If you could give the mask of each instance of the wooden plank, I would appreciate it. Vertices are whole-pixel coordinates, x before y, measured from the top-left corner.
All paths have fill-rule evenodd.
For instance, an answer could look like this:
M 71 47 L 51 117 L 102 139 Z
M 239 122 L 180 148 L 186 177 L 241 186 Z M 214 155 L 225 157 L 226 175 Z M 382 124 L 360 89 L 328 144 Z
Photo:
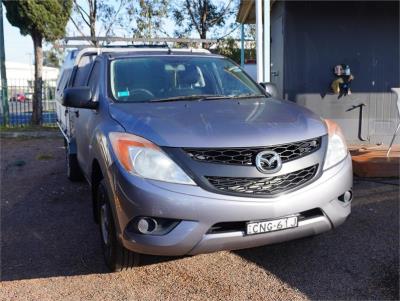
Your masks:
M 356 149 L 351 150 L 352 159 L 353 163 L 353 171 L 356 176 L 363 177 L 379 177 L 392 178 L 394 177 L 399 178 L 400 174 L 400 145 L 394 145 L 391 152 L 389 157 L 386 157 L 387 147 L 367 147 Z

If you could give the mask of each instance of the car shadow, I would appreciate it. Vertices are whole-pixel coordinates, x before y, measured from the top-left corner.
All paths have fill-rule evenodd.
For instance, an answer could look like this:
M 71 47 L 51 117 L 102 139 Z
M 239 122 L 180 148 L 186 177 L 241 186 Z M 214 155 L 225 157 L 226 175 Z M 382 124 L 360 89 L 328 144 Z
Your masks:
M 15 205 L 10 211 L 2 212 L 2 238 L 1 269 L 0 280 L 6 281 L 63 276 L 83 275 L 109 272 L 104 263 L 101 247 L 98 225 L 94 223 L 91 213 L 90 200 L 87 184 L 67 183 L 73 187 L 72 193 L 59 187 L 52 188 L 53 199 L 42 199 L 34 190 L 30 195 L 30 199 Z M 176 259 L 169 257 L 156 257 L 141 255 L 141 265 L 149 265 Z
M 287 284 L 303 293 L 311 299 L 324 300 L 365 299 L 384 300 L 384 299 L 399 300 L 399 206 L 398 189 L 383 193 L 378 190 L 367 192 L 369 184 L 361 183 L 355 193 L 355 198 L 360 197 L 359 201 L 354 203 L 351 215 L 345 223 L 332 231 L 316 236 L 279 244 L 250 249 L 235 251 L 237 255 L 260 266 L 268 273 L 273 274 Z
M 63 153 L 53 153 L 54 157 L 45 162 L 41 162 L 28 156 L 22 165 L 10 164 L 3 171 L 2 177 L 1 226 L 1 268 L 0 277 L 1 281 L 7 281 L 27 279 L 90 274 L 97 273 L 107 273 L 108 271 L 104 263 L 101 247 L 99 230 L 92 217 L 91 200 L 89 187 L 85 182 L 75 183 L 66 180 L 63 163 Z M 171 260 L 167 257 L 154 257 L 142 256 L 142 262 L 146 265 Z

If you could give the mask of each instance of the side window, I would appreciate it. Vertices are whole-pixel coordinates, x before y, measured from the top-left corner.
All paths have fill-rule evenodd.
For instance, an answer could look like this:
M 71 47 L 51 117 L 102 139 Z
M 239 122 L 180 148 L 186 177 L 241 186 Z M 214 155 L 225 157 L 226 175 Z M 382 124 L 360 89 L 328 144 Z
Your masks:
M 91 69 L 92 63 L 94 60 L 95 56 L 83 56 L 80 60 L 78 66 L 74 79 L 72 86 L 76 87 L 77 86 L 83 86 L 87 83 L 89 73 Z
M 57 91 L 60 91 L 61 87 L 63 87 L 63 83 L 65 82 L 65 76 L 66 78 L 65 72 L 63 72 L 57 84 Z
M 64 81 L 61 86 L 60 86 L 62 90 L 66 89 L 72 72 L 72 69 L 69 69 L 65 71 L 65 77 Z
M 57 91 L 62 92 L 66 87 L 71 74 L 71 69 L 66 69 L 64 70 L 59 82 L 58 81 Z
M 92 92 L 94 99 L 97 99 L 98 88 L 98 84 L 100 76 L 100 71 L 101 67 L 99 61 L 95 62 L 90 74 L 88 81 L 87 86 L 89 86 Z

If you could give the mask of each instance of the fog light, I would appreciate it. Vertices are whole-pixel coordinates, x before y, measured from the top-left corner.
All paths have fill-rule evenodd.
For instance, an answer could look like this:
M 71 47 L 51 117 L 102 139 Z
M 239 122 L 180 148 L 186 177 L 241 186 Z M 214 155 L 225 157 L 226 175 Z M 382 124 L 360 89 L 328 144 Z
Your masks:
M 149 234 L 154 231 L 157 227 L 157 222 L 153 218 L 147 217 L 142 217 L 144 218 L 140 218 L 137 223 L 137 229 L 140 233 L 145 234 Z
M 344 203 L 348 202 L 352 200 L 352 191 L 350 190 L 348 191 L 345 192 L 345 193 L 338 197 L 339 201 L 344 202 L 346 202 Z
M 162 235 L 166 234 L 172 230 L 180 221 L 179 220 L 162 218 L 154 217 L 134 217 L 130 222 L 126 228 L 126 232 L 132 232 L 147 235 Z

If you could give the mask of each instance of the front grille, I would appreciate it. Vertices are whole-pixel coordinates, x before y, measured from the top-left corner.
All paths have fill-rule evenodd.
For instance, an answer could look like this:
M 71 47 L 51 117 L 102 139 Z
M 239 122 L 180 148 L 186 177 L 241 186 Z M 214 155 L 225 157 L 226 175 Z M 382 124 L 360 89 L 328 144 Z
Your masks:
M 316 151 L 320 148 L 321 142 L 321 137 L 292 143 L 265 147 L 247 148 L 185 148 L 186 153 L 193 159 L 200 162 L 213 163 L 237 165 L 254 165 L 255 158 L 258 153 L 262 151 L 269 150 L 275 151 L 280 155 L 282 162 L 286 162 L 297 159 Z
M 318 168 L 318 164 L 313 166 L 309 167 L 293 172 L 279 176 L 260 178 L 236 177 L 226 177 L 206 176 L 207 180 L 217 189 L 224 192 L 245 195 L 273 195 L 288 191 L 306 183 L 313 178 L 316 173 Z

